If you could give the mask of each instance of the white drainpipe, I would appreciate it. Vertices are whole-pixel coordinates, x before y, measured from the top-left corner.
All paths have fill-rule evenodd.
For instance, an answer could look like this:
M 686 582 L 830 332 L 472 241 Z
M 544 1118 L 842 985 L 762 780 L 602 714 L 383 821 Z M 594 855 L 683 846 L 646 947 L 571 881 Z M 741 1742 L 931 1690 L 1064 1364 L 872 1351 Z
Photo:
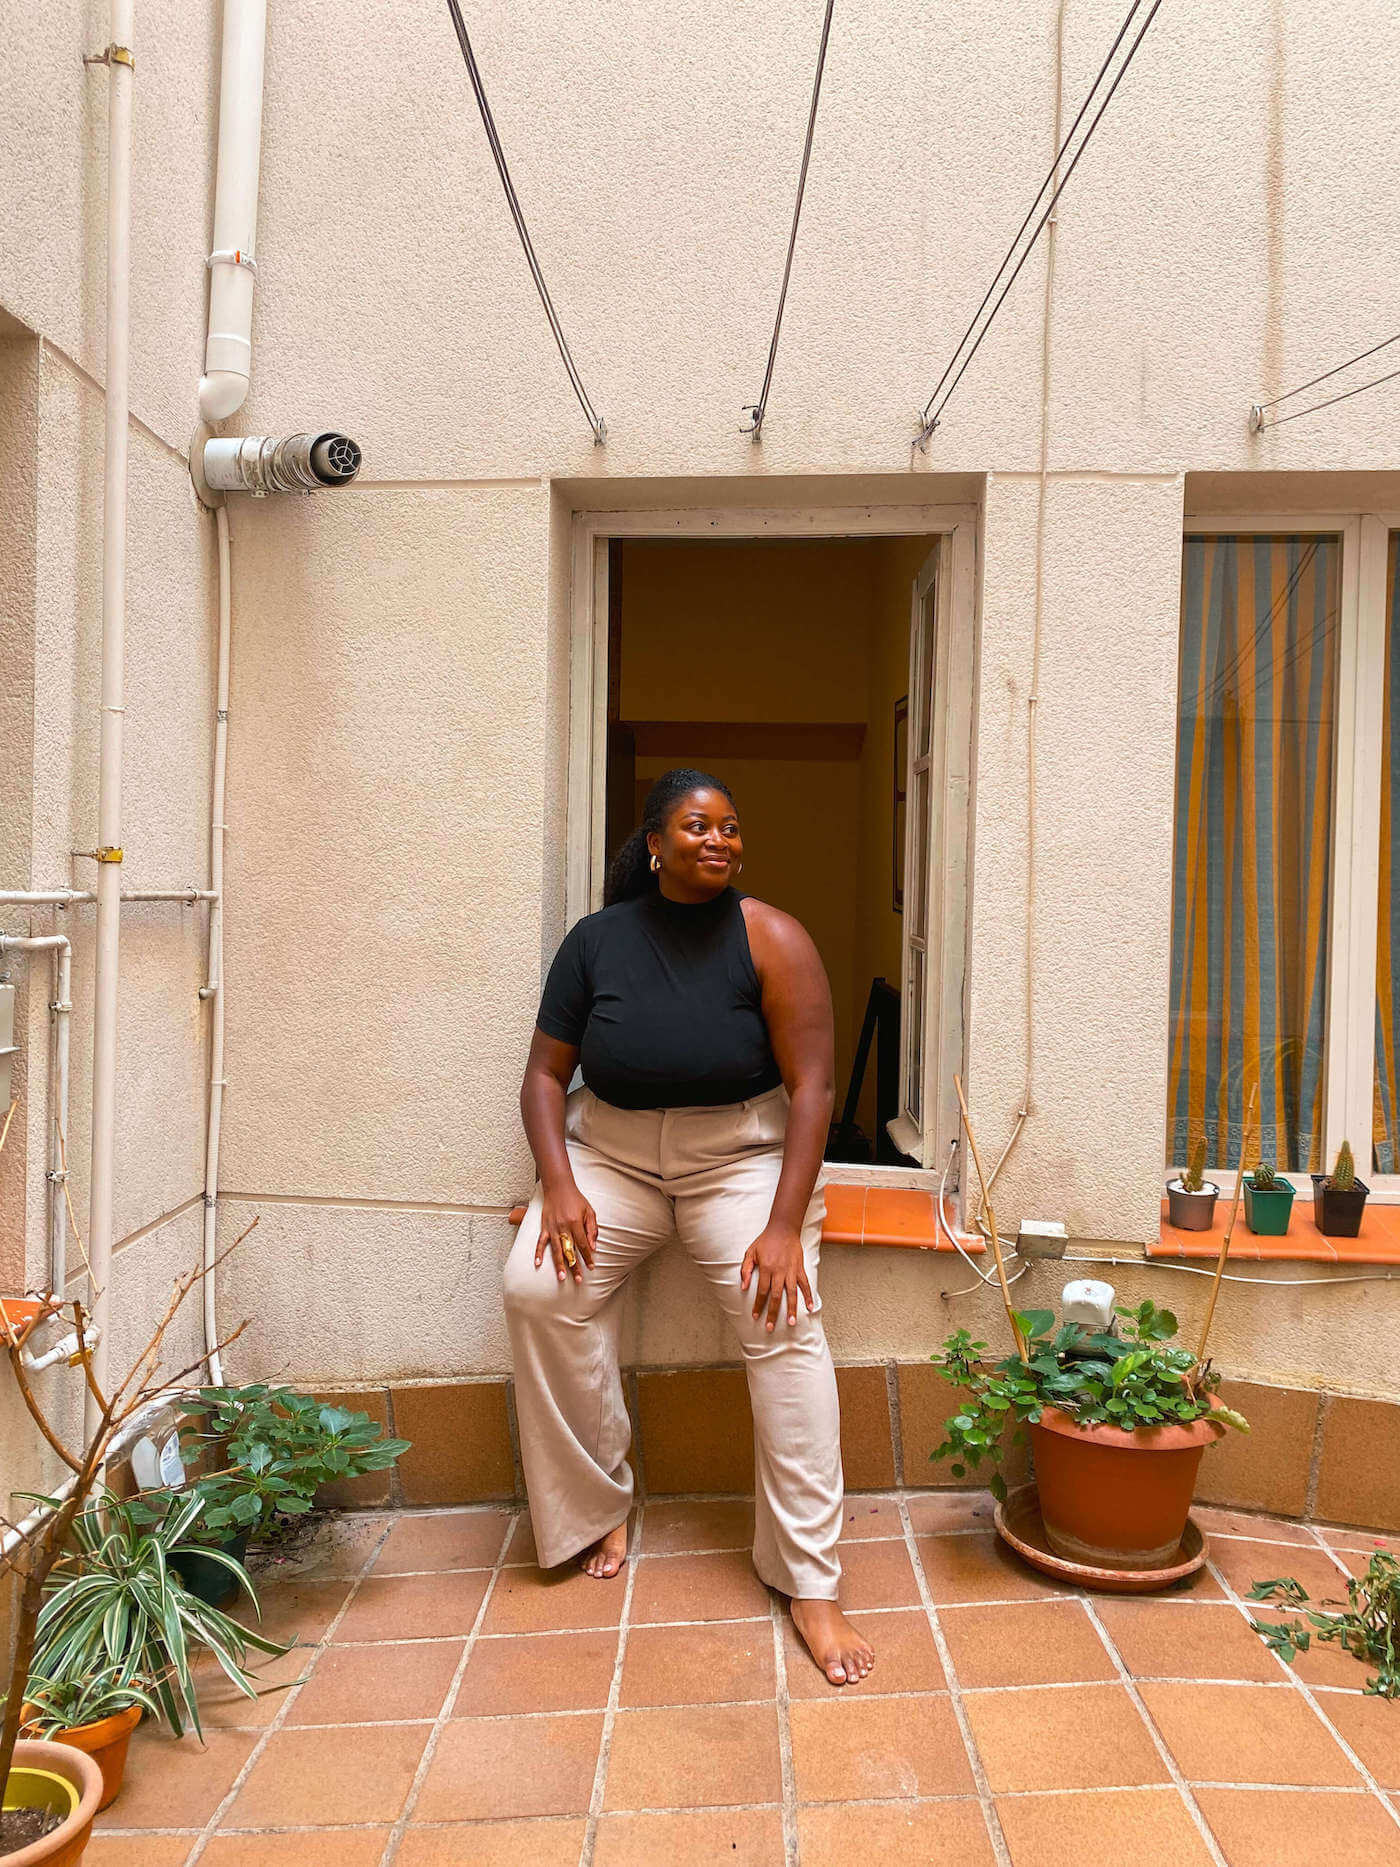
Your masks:
M 133 70 L 131 62 L 133 0 L 111 0 L 108 60 L 107 284 L 100 722 L 92 1095 L 92 1139 L 88 1249 L 92 1272 L 91 1308 L 102 1337 L 92 1359 L 97 1385 L 106 1390 L 114 1200 L 114 1157 L 121 860 L 121 810 L 127 465 L 129 397 L 129 296 Z M 95 1404 L 89 1392 L 86 1405 L 95 1425 Z
M 49 1193 L 49 1248 L 48 1289 L 62 1298 L 66 1279 L 66 1209 L 64 1155 L 68 1139 L 70 1030 L 71 1026 L 71 944 L 64 935 L 20 936 L 0 934 L 0 959 L 8 951 L 54 951 L 56 955 L 56 997 L 50 1001 L 51 1024 L 50 1108 L 47 1181 Z
M 218 632 L 215 739 L 210 811 L 210 879 L 215 898 L 210 911 L 207 983 L 200 995 L 211 999 L 210 1064 L 204 1186 L 203 1279 L 202 1295 L 205 1345 L 210 1383 L 220 1387 L 224 1378 L 218 1346 L 214 1266 L 217 1248 L 217 1197 L 224 1063 L 225 1000 L 223 989 L 223 898 L 224 818 L 231 621 L 231 571 L 227 507 L 220 504 L 215 513 L 218 551 Z
M 267 0 L 224 0 L 218 149 L 213 246 L 208 262 L 211 275 L 205 373 L 199 388 L 200 419 L 211 424 L 227 418 L 240 408 L 247 394 L 251 361 L 251 334 Z

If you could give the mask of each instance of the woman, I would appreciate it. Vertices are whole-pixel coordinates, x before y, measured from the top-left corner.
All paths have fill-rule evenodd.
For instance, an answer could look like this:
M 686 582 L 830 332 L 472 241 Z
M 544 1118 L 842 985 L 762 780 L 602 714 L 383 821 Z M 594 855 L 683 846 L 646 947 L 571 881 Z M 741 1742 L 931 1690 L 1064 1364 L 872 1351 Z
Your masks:
M 591 1577 L 615 1577 L 625 1559 L 633 1477 L 626 1457 L 631 1435 L 617 1365 L 618 1297 L 630 1271 L 677 1233 L 733 1323 L 745 1362 L 755 1429 L 756 1499 L 755 1566 L 764 1582 L 790 1596 L 794 1624 L 832 1684 L 862 1679 L 874 1663 L 871 1648 L 839 1611 L 837 1542 L 843 1507 L 837 1393 L 816 1290 L 822 1203 L 817 1184 L 833 1098 L 833 1025 L 828 981 L 812 940 L 794 919 L 734 890 L 744 850 L 731 794 L 715 777 L 686 768 L 665 773 L 647 797 L 641 825 L 609 866 L 603 907 L 567 934 L 548 975 L 522 1087 L 521 1111 L 541 1182 L 505 1267 L 505 1300 L 514 1353 L 521 1446 L 539 1560 L 548 1567 L 580 1554 Z M 567 1092 L 580 1062 L 585 1087 Z

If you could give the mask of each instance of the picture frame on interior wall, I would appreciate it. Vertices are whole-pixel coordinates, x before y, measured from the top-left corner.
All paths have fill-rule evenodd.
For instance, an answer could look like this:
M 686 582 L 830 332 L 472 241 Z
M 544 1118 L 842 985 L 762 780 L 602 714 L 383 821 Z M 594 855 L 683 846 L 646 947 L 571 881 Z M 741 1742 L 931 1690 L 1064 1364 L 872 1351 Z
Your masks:
M 907 798 L 908 726 L 908 694 L 896 701 L 894 713 L 893 752 L 892 870 L 893 880 L 892 900 L 894 912 L 903 914 L 904 896 L 905 833 Z

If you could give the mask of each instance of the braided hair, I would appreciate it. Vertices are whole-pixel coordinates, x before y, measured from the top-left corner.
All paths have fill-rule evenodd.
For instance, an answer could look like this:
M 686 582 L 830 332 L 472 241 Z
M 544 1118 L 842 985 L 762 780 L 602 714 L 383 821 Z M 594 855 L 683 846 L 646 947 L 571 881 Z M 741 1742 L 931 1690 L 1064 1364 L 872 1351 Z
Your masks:
M 641 824 L 620 846 L 607 867 L 604 890 L 604 907 L 657 890 L 657 877 L 651 869 L 647 838 L 650 833 L 661 833 L 674 807 L 692 791 L 703 788 L 718 791 L 733 804 L 733 797 L 728 787 L 713 775 L 694 768 L 674 768 L 662 774 L 651 788 L 644 803 Z

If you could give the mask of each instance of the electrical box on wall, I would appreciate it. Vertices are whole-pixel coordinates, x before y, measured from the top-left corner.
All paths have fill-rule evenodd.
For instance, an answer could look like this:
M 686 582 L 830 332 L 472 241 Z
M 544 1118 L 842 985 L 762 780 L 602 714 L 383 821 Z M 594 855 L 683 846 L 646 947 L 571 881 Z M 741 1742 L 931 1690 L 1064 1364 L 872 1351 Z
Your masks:
M 0 1123 L 4 1120 L 12 1099 L 11 1078 L 12 1060 L 18 1048 L 14 1041 L 14 1019 L 15 987 L 10 984 L 0 984 Z

